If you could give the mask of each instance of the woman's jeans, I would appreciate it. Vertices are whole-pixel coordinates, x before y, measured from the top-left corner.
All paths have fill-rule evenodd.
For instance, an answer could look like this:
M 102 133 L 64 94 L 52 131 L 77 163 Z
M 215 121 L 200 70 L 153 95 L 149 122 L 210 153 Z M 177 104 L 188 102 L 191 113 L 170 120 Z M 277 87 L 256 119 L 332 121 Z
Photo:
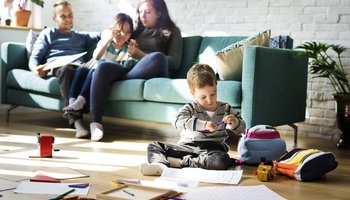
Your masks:
M 97 122 L 101 124 L 107 97 L 109 93 L 111 84 L 116 81 L 120 80 L 131 79 L 148 79 L 156 77 L 168 77 L 168 63 L 167 59 L 165 55 L 159 52 L 154 52 L 148 54 L 137 63 L 133 69 L 128 72 L 122 65 L 110 62 L 101 62 L 97 67 L 93 76 L 91 85 L 90 110 L 90 116 L 91 122 Z

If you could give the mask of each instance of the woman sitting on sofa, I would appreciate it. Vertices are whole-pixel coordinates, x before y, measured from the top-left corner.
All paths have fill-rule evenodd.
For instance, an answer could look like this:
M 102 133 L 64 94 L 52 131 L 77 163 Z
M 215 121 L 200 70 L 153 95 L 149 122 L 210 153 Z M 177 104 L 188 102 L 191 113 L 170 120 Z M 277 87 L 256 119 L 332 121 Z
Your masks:
M 170 18 L 166 4 L 163 0 L 140 0 L 137 9 L 137 17 L 135 31 L 133 37 L 128 46 L 128 54 L 139 61 L 128 73 L 122 65 L 108 62 L 103 62 L 98 65 L 92 80 L 90 102 L 90 128 L 92 141 L 99 141 L 103 136 L 102 118 L 109 90 L 112 83 L 119 80 L 132 79 L 148 79 L 156 77 L 168 77 L 168 68 L 178 68 L 181 63 L 182 47 L 182 38 L 180 30 Z

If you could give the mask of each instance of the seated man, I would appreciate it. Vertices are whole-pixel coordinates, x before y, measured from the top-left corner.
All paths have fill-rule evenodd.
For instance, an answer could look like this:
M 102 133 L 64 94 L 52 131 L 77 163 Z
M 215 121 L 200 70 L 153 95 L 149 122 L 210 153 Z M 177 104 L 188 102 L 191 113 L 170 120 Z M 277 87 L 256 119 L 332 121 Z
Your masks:
M 98 33 L 85 33 L 72 31 L 73 23 L 73 14 L 71 6 L 67 1 L 59 1 L 54 4 L 54 10 L 52 18 L 54 20 L 56 27 L 48 28 L 44 29 L 40 34 L 33 47 L 33 50 L 29 60 L 29 68 L 40 77 L 45 77 L 48 75 L 52 75 L 58 77 L 58 81 L 60 86 L 60 90 L 65 106 L 69 104 L 68 96 L 71 83 L 74 74 L 77 67 L 76 65 L 68 65 L 59 67 L 52 70 L 44 70 L 44 67 L 59 56 L 71 55 L 84 52 L 88 46 L 98 42 L 99 38 L 100 38 Z M 75 136 L 78 138 L 87 136 L 89 134 L 88 130 L 84 128 L 83 124 L 82 115 L 79 116 L 67 115 L 70 125 L 74 125 L 77 131 Z M 86 65 L 82 57 L 77 62 L 82 65 Z

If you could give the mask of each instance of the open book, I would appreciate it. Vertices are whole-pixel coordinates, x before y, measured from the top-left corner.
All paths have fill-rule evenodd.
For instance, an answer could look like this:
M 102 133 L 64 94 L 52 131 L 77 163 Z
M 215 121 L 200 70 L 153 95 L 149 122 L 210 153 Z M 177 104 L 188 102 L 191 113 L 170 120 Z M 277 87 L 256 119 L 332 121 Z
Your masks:
M 80 53 L 71 55 L 57 57 L 56 59 L 51 62 L 47 64 L 47 66 L 42 69 L 44 70 L 50 70 L 59 67 L 64 66 L 73 62 L 81 57 L 87 53 L 88 52 L 82 52 L 84 53 Z

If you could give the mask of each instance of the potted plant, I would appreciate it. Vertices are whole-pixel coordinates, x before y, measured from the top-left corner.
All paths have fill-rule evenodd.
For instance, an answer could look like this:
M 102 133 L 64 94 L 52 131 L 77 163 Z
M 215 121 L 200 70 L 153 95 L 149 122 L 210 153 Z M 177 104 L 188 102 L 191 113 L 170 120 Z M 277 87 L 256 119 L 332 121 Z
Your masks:
M 10 26 L 11 24 L 11 19 L 9 18 L 5 20 L 5 24 L 6 26 Z
M 310 71 L 311 74 L 316 74 L 315 78 L 316 77 L 328 78 L 335 91 L 333 95 L 336 102 L 336 118 L 338 127 L 342 132 L 339 142 L 337 144 L 338 148 L 350 148 L 350 83 L 347 78 L 347 74 L 344 68 L 341 58 L 341 54 L 347 50 L 347 48 L 340 45 L 328 44 L 320 42 L 312 42 L 307 42 L 295 48 L 302 49 L 305 51 L 299 53 L 298 55 L 303 57 L 307 57 L 311 59 L 309 63 Z
M 31 14 L 31 11 L 26 9 L 27 7 L 28 0 L 20 0 L 18 4 L 18 9 L 15 13 L 16 19 L 16 24 L 17 26 L 21 26 L 25 27 L 28 26 L 29 19 Z M 43 7 L 44 3 L 44 1 L 42 0 L 30 0 L 34 3 L 42 7 Z

